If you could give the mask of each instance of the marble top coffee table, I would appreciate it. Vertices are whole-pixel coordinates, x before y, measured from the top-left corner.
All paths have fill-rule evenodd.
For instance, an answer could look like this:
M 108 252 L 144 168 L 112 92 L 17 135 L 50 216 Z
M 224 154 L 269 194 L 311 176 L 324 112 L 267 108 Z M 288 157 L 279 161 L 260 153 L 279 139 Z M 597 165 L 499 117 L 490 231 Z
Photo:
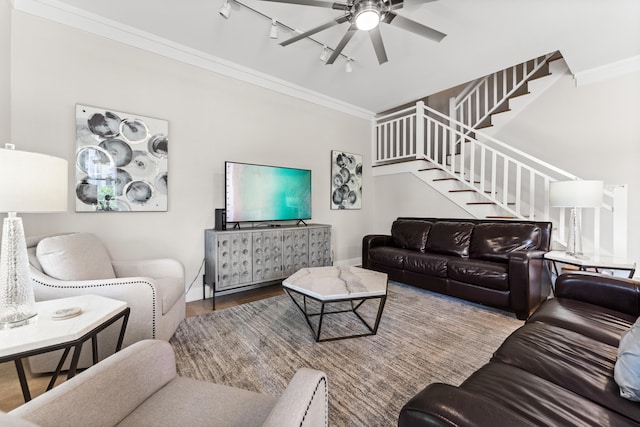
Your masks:
M 303 268 L 283 281 L 283 288 L 303 315 L 314 336 L 315 342 L 352 338 L 376 334 L 387 296 L 387 274 L 355 267 L 339 266 Z M 353 313 L 365 327 L 368 332 L 321 338 L 323 319 L 328 314 Z M 378 300 L 378 307 L 373 326 L 362 317 L 358 311 L 366 300 Z M 325 311 L 326 305 L 338 303 L 346 304 L 348 308 L 331 311 Z M 319 311 L 311 313 L 314 309 L 307 302 L 307 298 L 316 302 L 315 307 L 319 306 Z M 316 328 L 313 326 L 312 318 L 319 317 Z M 302 296 L 302 302 L 298 302 Z M 298 298 L 293 297 L 297 294 Z

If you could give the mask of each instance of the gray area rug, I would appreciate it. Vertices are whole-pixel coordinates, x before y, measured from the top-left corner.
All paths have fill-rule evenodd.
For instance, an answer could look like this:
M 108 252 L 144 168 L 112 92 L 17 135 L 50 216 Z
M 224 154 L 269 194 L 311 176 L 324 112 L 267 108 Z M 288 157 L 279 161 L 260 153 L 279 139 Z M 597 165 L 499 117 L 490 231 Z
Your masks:
M 171 342 L 176 352 L 177 366 L 180 375 L 275 395 L 281 394 L 296 370 L 303 366 L 326 371 L 329 383 L 329 417 L 331 426 L 395 426 L 400 409 L 413 395 L 432 382 L 442 382 L 458 385 L 469 375 L 488 361 L 493 353 L 510 333 L 523 324 L 511 314 L 402 284 L 390 283 L 387 300 L 377 335 L 344 340 L 316 343 L 303 317 L 287 295 L 283 295 L 186 319 L 179 327 Z M 330 336 L 359 328 L 359 321 L 351 314 L 336 314 L 325 318 L 323 329 Z M 361 307 L 363 316 L 372 322 L 378 304 L 371 300 Z

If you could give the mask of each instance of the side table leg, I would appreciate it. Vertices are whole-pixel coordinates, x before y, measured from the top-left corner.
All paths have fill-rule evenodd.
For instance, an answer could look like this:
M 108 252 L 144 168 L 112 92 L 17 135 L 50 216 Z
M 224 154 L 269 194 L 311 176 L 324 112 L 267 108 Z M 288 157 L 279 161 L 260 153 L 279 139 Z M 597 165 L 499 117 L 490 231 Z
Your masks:
M 19 379 L 23 395 L 24 401 L 27 402 L 31 400 L 31 396 L 25 374 L 24 368 L 22 363 L 22 359 L 17 359 L 14 361 Z
M 78 343 L 74 348 L 74 352 L 69 369 L 67 376 L 67 380 L 75 376 L 83 343 Z

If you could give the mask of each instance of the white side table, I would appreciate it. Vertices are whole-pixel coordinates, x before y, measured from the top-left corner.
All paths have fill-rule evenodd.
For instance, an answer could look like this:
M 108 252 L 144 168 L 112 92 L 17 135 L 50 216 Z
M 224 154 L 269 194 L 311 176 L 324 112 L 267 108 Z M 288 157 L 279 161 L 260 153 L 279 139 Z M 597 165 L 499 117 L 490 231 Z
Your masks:
M 92 339 L 93 364 L 97 363 L 98 354 L 97 347 L 97 334 L 118 320 L 123 319 L 119 337 L 115 351 L 121 349 L 130 311 L 126 302 L 95 295 L 84 295 L 73 297 L 37 302 L 36 309 L 38 316 L 37 322 L 17 328 L 5 330 L 0 330 L 0 363 L 14 360 L 25 402 L 31 398 L 22 363 L 22 359 L 39 354 L 62 349 L 64 350 L 62 357 L 46 390 L 53 388 L 70 350 L 75 349 L 69 368 L 67 380 L 75 375 L 80 354 L 83 345 L 87 340 Z M 78 307 L 82 309 L 81 314 L 65 320 L 55 320 L 51 317 L 58 310 L 70 307 Z
M 636 263 L 631 261 L 612 257 L 600 256 L 585 256 L 577 257 L 569 255 L 565 252 L 561 251 L 550 251 L 545 254 L 544 258 L 552 262 L 556 275 L 558 275 L 557 263 L 572 265 L 578 267 L 580 271 L 585 271 L 589 269 L 593 269 L 597 272 L 603 269 L 626 271 L 628 272 L 628 277 L 632 278 L 635 273 Z

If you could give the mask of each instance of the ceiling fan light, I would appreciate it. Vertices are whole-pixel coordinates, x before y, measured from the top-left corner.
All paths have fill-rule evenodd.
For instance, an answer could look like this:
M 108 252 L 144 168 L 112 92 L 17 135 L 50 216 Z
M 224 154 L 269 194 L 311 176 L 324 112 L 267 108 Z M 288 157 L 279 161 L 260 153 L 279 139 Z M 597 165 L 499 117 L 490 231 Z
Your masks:
M 380 12 L 377 7 L 373 4 L 367 3 L 356 13 L 355 18 L 355 22 L 356 26 L 359 30 L 368 31 L 377 27 L 380 21 Z

